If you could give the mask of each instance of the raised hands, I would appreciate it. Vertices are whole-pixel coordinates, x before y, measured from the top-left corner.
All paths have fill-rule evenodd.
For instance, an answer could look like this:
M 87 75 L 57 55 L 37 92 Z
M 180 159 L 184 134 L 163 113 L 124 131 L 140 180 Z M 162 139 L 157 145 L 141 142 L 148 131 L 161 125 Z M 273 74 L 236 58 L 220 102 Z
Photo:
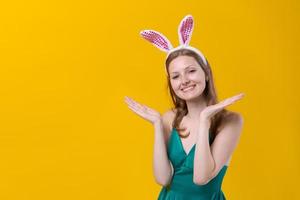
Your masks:
M 126 96 L 125 97 L 125 101 L 130 109 L 140 116 L 141 117 L 150 122 L 153 124 L 161 121 L 161 117 L 160 113 L 153 109 L 148 107 L 148 106 L 141 104 Z M 240 100 L 244 95 L 244 93 L 242 93 L 226 99 L 214 105 L 207 106 L 201 113 L 200 116 L 200 120 L 204 122 L 210 122 L 210 120 L 215 114 L 219 112 L 227 106 L 232 104 L 238 100 Z
M 150 108 L 145 105 L 143 105 L 126 96 L 125 97 L 125 101 L 130 109 L 140 116 L 153 124 L 157 122 L 160 122 L 161 118 L 161 117 L 160 113 L 155 110 Z
M 226 99 L 214 105 L 207 106 L 201 113 L 200 116 L 200 120 L 203 121 L 210 121 L 211 118 L 217 113 L 227 106 L 232 104 L 238 100 L 240 100 L 244 95 L 244 93 L 242 93 L 237 95 L 236 95 L 232 97 Z

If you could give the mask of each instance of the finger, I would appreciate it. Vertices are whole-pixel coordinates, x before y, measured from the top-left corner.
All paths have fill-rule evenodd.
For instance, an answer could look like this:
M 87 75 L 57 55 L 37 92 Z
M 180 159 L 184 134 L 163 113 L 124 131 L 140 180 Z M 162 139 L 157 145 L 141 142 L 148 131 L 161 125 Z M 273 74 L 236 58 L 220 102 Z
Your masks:
M 128 97 L 125 97 L 125 101 L 129 104 L 131 105 L 135 105 L 136 103 L 134 100 Z
M 125 96 L 124 101 L 128 104 L 132 105 L 133 103 L 130 98 Z
M 244 95 L 245 94 L 240 94 L 235 96 L 234 96 L 224 100 L 225 101 L 222 101 L 218 104 L 216 105 L 223 107 L 227 106 L 231 104 L 232 104 L 238 100 L 240 100 Z
M 139 103 L 132 99 L 128 97 L 124 100 L 128 99 L 126 100 L 129 100 L 125 102 L 127 102 L 132 106 L 136 108 L 137 109 L 145 110 L 145 108 L 143 108 L 143 106 Z
M 153 109 L 152 109 L 145 105 L 142 105 L 142 106 L 145 110 L 146 111 L 150 113 L 153 113 Z
M 244 97 L 244 93 L 241 93 L 232 97 L 230 98 L 237 100 L 238 100 Z
M 139 113 L 139 114 L 148 112 L 152 109 L 149 108 L 145 105 L 140 104 L 131 99 L 132 98 L 125 97 L 125 101 L 129 104 L 127 105 L 130 106 L 134 111 Z
M 133 104 L 136 102 L 136 101 L 131 98 L 126 96 L 125 99 L 125 101 L 129 102 Z
M 244 97 L 245 96 L 244 93 L 240 93 L 242 94 L 239 94 L 233 97 L 236 99 L 240 99 Z
M 137 108 L 130 105 L 127 106 L 133 111 L 140 116 L 144 118 L 146 117 L 145 113 L 141 110 Z
M 236 95 L 232 97 L 228 98 L 221 102 L 226 102 L 227 103 L 228 102 L 235 101 L 240 99 L 245 95 L 242 93 L 237 95 Z
M 243 98 L 244 96 L 244 94 L 241 94 L 237 95 L 231 98 L 233 99 L 229 100 L 229 102 L 234 103 L 234 102 L 239 100 Z
M 129 105 L 131 109 L 138 114 L 143 116 L 146 120 L 150 115 L 152 116 L 156 116 L 157 114 L 158 113 L 154 110 L 145 105 L 134 102 L 134 100 L 125 97 L 125 101 L 128 102 L 128 107 Z
M 227 100 L 226 100 L 222 102 L 217 106 L 221 107 L 225 107 L 232 104 L 237 100 L 233 99 L 229 99 Z
M 151 122 L 151 117 L 143 111 L 139 110 L 134 109 L 136 108 L 128 107 L 131 109 L 140 117 L 146 120 Z
M 153 115 L 152 116 L 156 115 L 157 112 L 154 110 L 145 105 L 143 105 L 141 106 L 145 109 L 143 111 L 149 115 Z

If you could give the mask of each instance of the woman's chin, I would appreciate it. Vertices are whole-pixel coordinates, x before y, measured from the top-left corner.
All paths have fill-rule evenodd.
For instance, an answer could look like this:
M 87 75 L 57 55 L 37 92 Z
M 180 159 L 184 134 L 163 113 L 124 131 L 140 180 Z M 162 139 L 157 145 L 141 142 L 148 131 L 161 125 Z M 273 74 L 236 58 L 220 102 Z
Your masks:
M 198 97 L 200 97 L 202 93 L 198 93 L 193 92 L 189 93 L 181 93 L 180 97 L 181 99 L 186 101 L 190 101 L 195 100 L 200 98 Z
M 197 99 L 199 96 L 199 95 L 192 94 L 190 95 L 182 95 L 181 98 L 182 100 L 189 101 Z

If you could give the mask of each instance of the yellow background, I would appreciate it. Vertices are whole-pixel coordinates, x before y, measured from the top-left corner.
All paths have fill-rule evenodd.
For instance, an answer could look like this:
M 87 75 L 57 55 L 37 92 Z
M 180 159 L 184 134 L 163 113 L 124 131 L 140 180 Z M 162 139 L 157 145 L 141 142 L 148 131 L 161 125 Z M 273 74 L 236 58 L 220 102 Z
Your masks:
M 299 128 L 299 63 L 299 2 L 295 0 L 267 1 L 240 1 L 236 0 L 222 1 L 88 1 L 30 1 L 2 1 L 0 8 L 0 136 L 0 199 L 6 200 L 89 199 L 156 199 L 161 187 L 155 183 L 152 171 L 153 138 L 154 130 L 151 124 L 133 113 L 123 101 L 126 95 L 163 113 L 172 106 L 166 87 L 164 64 L 165 54 L 140 37 L 139 32 L 143 29 L 153 29 L 161 32 L 168 37 L 174 46 L 178 45 L 177 28 L 180 21 L 186 14 L 193 14 L 195 25 L 191 45 L 201 49 L 211 64 L 220 101 L 243 91 L 246 95 L 244 99 L 227 108 L 242 113 L 245 122 L 241 139 L 223 181 L 223 191 L 229 200 L 299 199 Z

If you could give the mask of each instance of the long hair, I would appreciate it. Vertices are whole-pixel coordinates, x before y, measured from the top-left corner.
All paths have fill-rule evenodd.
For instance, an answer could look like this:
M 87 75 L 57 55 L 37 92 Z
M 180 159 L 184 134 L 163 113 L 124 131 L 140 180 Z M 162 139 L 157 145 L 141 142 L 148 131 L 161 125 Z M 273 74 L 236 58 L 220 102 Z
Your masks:
M 171 127 L 175 128 L 178 132 L 180 137 L 186 138 L 189 134 L 185 135 L 181 135 L 180 131 L 186 130 L 186 128 L 180 128 L 180 124 L 184 116 L 188 114 L 188 110 L 187 108 L 186 101 L 178 97 L 173 90 L 171 86 L 169 71 L 169 65 L 171 61 L 179 56 L 190 56 L 194 58 L 204 71 L 205 75 L 208 79 L 206 82 L 206 86 L 203 92 L 204 98 L 206 101 L 208 106 L 218 103 L 217 95 L 214 84 L 212 72 L 209 64 L 207 60 L 207 65 L 205 65 L 200 56 L 194 52 L 188 49 L 180 49 L 171 53 L 168 57 L 165 63 L 166 68 L 168 76 L 167 76 L 169 92 L 171 96 L 174 107 L 173 111 L 175 110 L 177 111 L 174 120 Z M 211 120 L 211 125 L 209 131 L 213 140 L 219 132 L 220 125 L 222 121 L 229 112 L 225 108 L 223 110 L 214 115 Z

